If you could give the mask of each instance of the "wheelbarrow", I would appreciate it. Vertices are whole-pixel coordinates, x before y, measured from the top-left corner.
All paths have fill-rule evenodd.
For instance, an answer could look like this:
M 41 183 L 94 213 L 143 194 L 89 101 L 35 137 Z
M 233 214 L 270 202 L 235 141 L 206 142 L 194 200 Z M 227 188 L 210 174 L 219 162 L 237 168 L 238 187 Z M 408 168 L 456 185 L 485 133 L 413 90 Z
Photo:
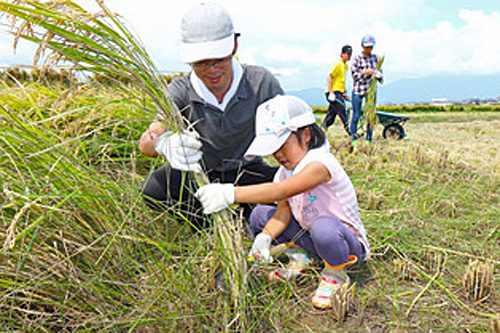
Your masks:
M 383 138 L 389 138 L 391 139 L 400 140 L 407 136 L 406 135 L 402 125 L 411 118 L 407 116 L 391 113 L 380 111 L 375 111 L 378 118 L 379 123 L 383 126 Z M 359 129 L 364 128 L 365 119 L 363 109 L 362 114 L 360 120 Z M 352 106 L 346 107 L 346 115 L 349 120 L 349 124 L 351 122 L 350 115 L 352 111 Z M 358 136 L 362 136 L 364 134 L 359 132 Z
M 402 125 L 410 118 L 407 116 L 385 112 L 380 111 L 376 111 L 376 115 L 378 116 L 379 123 L 384 126 L 383 131 L 383 138 L 388 138 L 398 140 L 400 140 L 406 136 L 405 132 Z

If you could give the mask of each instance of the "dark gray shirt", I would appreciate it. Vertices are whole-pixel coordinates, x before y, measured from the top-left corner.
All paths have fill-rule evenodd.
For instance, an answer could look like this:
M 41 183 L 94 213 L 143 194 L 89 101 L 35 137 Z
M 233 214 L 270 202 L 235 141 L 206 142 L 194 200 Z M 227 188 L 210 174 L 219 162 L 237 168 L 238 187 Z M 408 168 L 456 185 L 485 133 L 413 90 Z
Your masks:
M 242 158 L 244 154 L 255 136 L 255 115 L 258 105 L 276 96 L 284 93 L 277 79 L 267 70 L 261 67 L 243 65 L 242 77 L 237 90 L 224 111 L 206 102 L 198 96 L 190 82 L 189 75 L 175 78 L 169 86 L 169 91 L 175 103 L 189 124 L 193 124 L 202 139 L 203 165 L 207 171 L 214 170 L 219 171 L 234 170 L 250 162 Z

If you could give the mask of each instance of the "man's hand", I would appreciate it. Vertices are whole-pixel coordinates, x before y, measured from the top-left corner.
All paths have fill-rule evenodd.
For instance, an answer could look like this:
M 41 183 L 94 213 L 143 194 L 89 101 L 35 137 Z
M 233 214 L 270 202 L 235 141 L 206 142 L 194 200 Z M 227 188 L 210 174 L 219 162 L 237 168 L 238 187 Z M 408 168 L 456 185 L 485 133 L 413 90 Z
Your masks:
M 155 148 L 158 153 L 164 155 L 170 164 L 172 168 L 185 171 L 191 171 L 201 173 L 202 169 L 199 162 L 202 156 L 202 152 L 200 151 L 202 144 L 199 139 L 199 135 L 194 131 L 172 134 L 172 132 L 166 132 L 159 137 L 156 143 Z
M 377 80 L 381 80 L 383 76 L 382 77 L 382 72 L 381 72 L 377 70 L 376 72 L 375 70 L 375 75 L 374 75 Z
M 367 69 L 363 71 L 362 74 L 365 75 L 373 75 L 375 71 L 374 69 Z
M 271 237 L 268 235 L 263 233 L 259 233 L 255 238 L 254 242 L 251 249 L 249 253 L 249 257 L 252 256 L 260 260 L 264 260 L 264 261 L 269 263 L 273 260 L 271 254 L 270 256 L 270 251 Z
M 199 199 L 202 204 L 204 209 L 202 213 L 207 214 L 217 212 L 226 208 L 230 205 L 234 203 L 234 197 L 235 197 L 233 184 L 210 184 L 200 187 L 194 195 Z

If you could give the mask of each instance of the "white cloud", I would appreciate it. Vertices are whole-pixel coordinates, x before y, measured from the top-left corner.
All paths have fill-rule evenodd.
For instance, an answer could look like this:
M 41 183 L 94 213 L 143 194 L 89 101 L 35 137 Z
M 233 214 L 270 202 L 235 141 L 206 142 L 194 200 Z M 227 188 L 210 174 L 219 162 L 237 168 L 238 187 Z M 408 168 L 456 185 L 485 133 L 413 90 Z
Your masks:
M 219 0 L 232 16 L 236 30 L 242 33 L 238 55 L 242 62 L 266 66 L 279 74 L 279 78 L 286 90 L 323 86 L 326 73 L 331 63 L 338 58 L 341 46 L 349 43 L 357 54 L 361 51 L 360 40 L 365 33 L 372 33 L 378 41 L 373 52 L 386 55 L 384 66 L 387 82 L 408 77 L 419 77 L 441 73 L 474 73 L 479 74 L 500 73 L 500 63 L 497 58 L 500 53 L 500 13 L 496 11 L 486 13 L 480 10 L 460 10 L 453 21 L 444 19 L 440 22 L 434 22 L 423 28 L 424 23 L 420 24 L 418 29 L 410 29 L 408 24 L 402 24 L 412 20 L 424 21 L 428 16 L 430 4 L 424 0 L 393 1 L 389 0 L 374 0 L 369 2 L 362 0 L 343 1 L 329 0 L 306 1 L 302 0 Z M 135 30 L 159 68 L 170 70 L 187 71 L 188 67 L 179 61 L 179 27 L 182 14 L 196 1 L 160 0 L 133 1 L 129 0 L 106 0 L 106 5 L 112 10 L 121 14 Z M 10 49 L 11 38 L 0 38 L 0 63 L 29 59 L 26 52 L 19 52 L 15 57 Z M 96 8 L 93 0 L 79 0 L 86 9 L 90 4 Z M 9 47 L 4 46 L 8 39 Z
M 433 74 L 458 74 L 462 73 L 477 74 L 500 73 L 500 64 L 497 57 L 500 52 L 500 43 L 494 41 L 500 41 L 500 15 L 496 12 L 486 14 L 480 11 L 461 10 L 460 18 L 464 20 L 464 25 L 460 27 L 453 26 L 450 22 L 444 21 L 429 29 L 422 30 L 405 31 L 398 29 L 392 29 L 385 23 L 380 22 L 376 24 L 380 42 L 379 49 L 384 50 L 387 56 L 386 71 L 396 79 L 404 77 L 421 77 Z

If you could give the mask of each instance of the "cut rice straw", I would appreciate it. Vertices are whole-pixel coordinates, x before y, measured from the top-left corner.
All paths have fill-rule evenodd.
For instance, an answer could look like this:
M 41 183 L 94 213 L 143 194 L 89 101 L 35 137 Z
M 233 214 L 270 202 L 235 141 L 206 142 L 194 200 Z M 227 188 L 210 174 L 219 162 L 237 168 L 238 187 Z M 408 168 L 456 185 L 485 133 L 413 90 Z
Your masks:
M 454 250 L 442 248 L 437 247 L 429 245 L 424 245 L 424 247 L 430 249 L 439 251 L 447 253 L 461 256 L 473 259 L 479 259 L 483 261 L 489 261 L 496 264 L 500 264 L 500 261 L 492 259 L 485 258 L 481 256 L 476 256 L 466 253 L 461 252 Z

